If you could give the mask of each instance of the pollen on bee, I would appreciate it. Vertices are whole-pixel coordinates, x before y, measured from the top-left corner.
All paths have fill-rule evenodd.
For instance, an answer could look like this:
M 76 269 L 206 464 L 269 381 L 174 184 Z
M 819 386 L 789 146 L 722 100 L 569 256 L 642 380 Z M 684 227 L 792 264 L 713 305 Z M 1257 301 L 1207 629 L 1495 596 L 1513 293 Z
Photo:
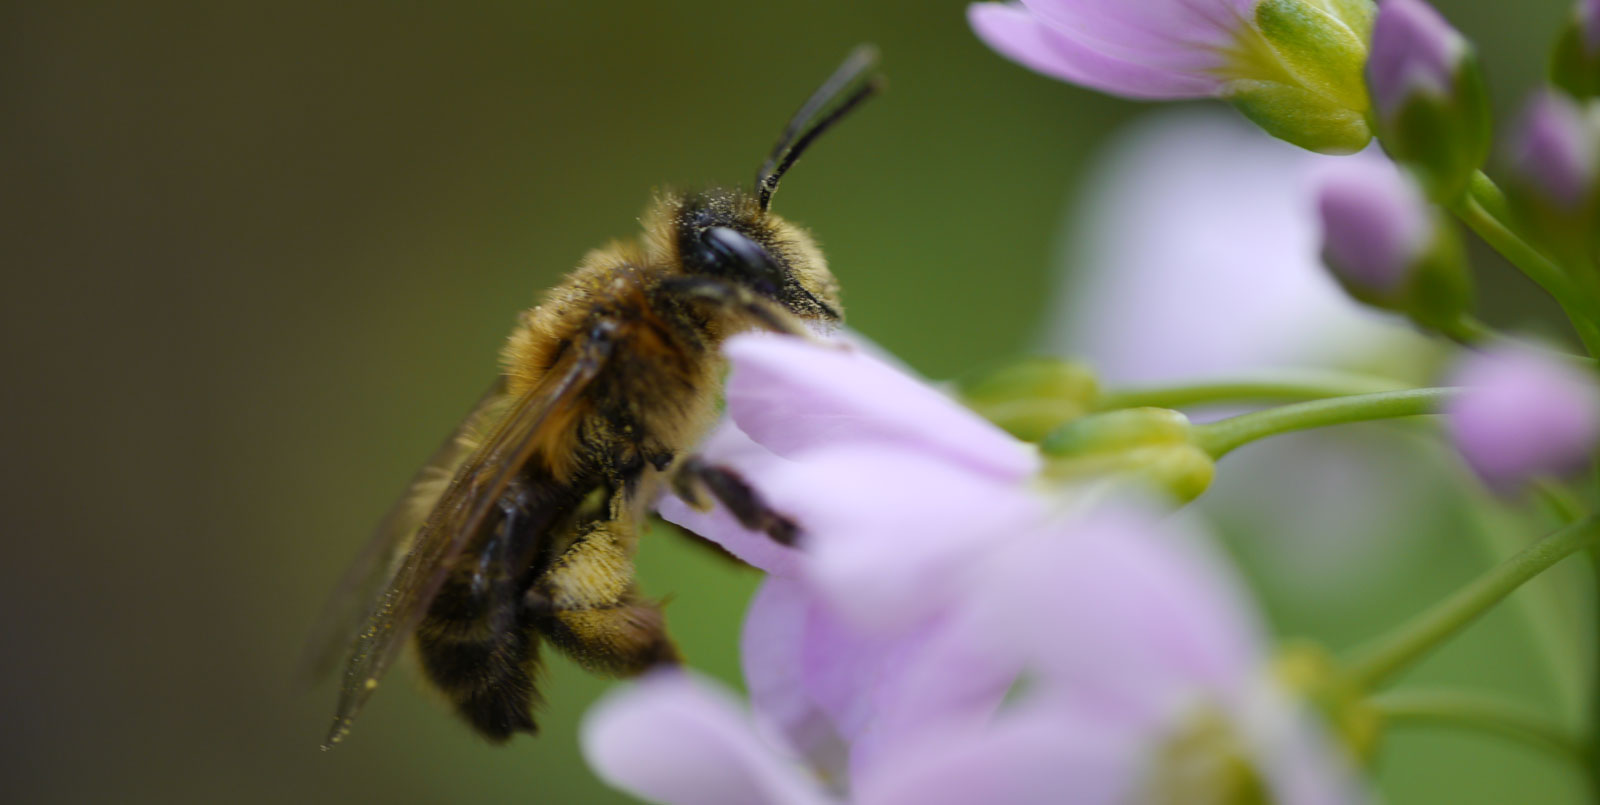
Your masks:
M 378 680 L 375 678 L 369 678 L 364 681 L 364 687 L 368 690 L 374 690 L 378 685 Z

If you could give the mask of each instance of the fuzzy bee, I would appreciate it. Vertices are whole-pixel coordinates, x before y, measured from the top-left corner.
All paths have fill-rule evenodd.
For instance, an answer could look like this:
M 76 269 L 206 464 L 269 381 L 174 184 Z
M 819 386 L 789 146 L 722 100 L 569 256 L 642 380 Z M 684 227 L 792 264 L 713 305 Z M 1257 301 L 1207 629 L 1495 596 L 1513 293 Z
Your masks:
M 547 642 L 593 672 L 627 676 L 678 658 L 658 606 L 636 592 L 632 558 L 642 519 L 653 501 L 668 486 L 699 506 L 719 501 L 745 524 L 787 542 L 794 526 L 763 508 L 739 479 L 688 454 L 714 421 L 723 363 L 718 346 L 730 335 L 750 328 L 800 333 L 804 321 L 838 322 L 842 315 L 838 287 L 811 235 L 768 210 L 779 181 L 814 139 L 879 89 L 871 48 L 859 47 L 798 111 L 765 162 L 752 189 L 661 195 L 644 215 L 642 237 L 594 251 L 535 307 L 522 314 L 501 355 L 503 373 L 418 475 L 340 585 L 312 647 L 311 663 L 333 666 L 339 649 L 348 646 L 337 712 L 324 749 L 339 741 L 406 643 L 414 638 L 425 676 L 480 735 L 498 744 L 519 732 L 534 733 L 539 645 Z

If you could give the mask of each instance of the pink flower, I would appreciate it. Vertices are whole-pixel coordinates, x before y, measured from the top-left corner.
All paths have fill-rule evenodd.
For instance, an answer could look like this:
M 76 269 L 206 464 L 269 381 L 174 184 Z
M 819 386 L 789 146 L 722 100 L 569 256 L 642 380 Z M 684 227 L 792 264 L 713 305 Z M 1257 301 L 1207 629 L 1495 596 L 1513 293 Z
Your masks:
M 763 335 L 730 340 L 729 415 L 746 438 L 725 429 L 705 450 L 708 462 L 733 469 L 803 532 L 798 549 L 779 548 L 715 511 L 706 516 L 668 499 L 661 511 L 773 572 L 750 608 L 743 647 L 752 714 L 694 677 L 664 674 L 614 696 L 593 710 L 584 730 L 585 753 L 604 778 L 643 797 L 671 802 L 815 803 L 1119 802 L 1167 785 L 1226 795 L 1240 779 L 1225 772 L 1238 757 L 1263 788 L 1288 802 L 1346 802 L 1361 798 L 1361 787 L 1303 709 L 1264 675 L 1264 639 L 1232 580 L 1196 539 L 1146 515 L 1110 510 L 1036 488 L 1034 452 L 921 383 L 862 353 Z M 1210 758 L 1216 774 L 1174 778 Z M 1030 683 L 1024 696 L 1011 690 L 1021 678 Z M 666 753 L 651 748 L 658 740 L 674 744 Z
M 1470 355 L 1457 370 L 1454 382 L 1464 388 L 1461 397 L 1447 410 L 1449 428 L 1459 451 L 1477 474 L 1496 489 L 1509 490 L 1537 476 L 1571 473 L 1590 463 L 1600 436 L 1600 389 L 1592 373 L 1540 353 L 1520 349 L 1504 348 Z
M 923 585 L 935 581 L 939 590 L 957 582 L 970 553 L 981 548 L 997 530 L 1040 518 L 1044 500 L 1020 492 L 1041 464 L 1034 448 L 1002 431 L 925 384 L 854 347 L 822 348 L 792 338 L 752 335 L 732 338 L 725 348 L 733 366 L 727 385 L 729 420 L 708 442 L 702 453 L 711 463 L 731 468 L 753 483 L 776 511 L 796 514 L 806 535 L 804 563 L 796 550 L 774 545 L 766 534 L 746 530 L 719 508 L 700 513 L 672 497 L 661 502 L 661 515 L 714 541 L 745 561 L 777 575 L 805 575 L 810 583 L 841 592 L 835 603 L 866 623 L 901 624 L 925 614 L 937 600 Z M 889 563 L 903 564 L 908 573 L 884 575 L 879 570 Z M 825 505 L 816 505 L 818 490 L 829 490 Z
M 1190 798 L 1200 801 L 1235 801 L 1258 793 L 1285 804 L 1363 802 L 1366 791 L 1302 705 L 1263 673 L 1264 651 L 1259 625 L 1223 566 L 1190 533 L 1120 509 L 1077 521 L 1069 534 L 1039 532 L 996 556 L 970 598 L 940 624 L 896 641 L 878 644 L 859 633 L 830 634 L 805 615 L 816 603 L 774 578 L 751 611 L 751 629 L 760 621 L 769 645 L 786 646 L 764 658 L 777 665 L 766 682 L 751 678 L 753 715 L 710 684 L 675 673 L 661 674 L 605 700 L 586 718 L 584 751 L 603 778 L 642 797 L 665 802 L 814 803 L 1110 803 Z M 773 711 L 773 679 L 821 696 L 821 707 Z M 793 731 L 769 729 L 780 715 L 812 726 L 813 737 L 836 729 L 826 742 L 796 745 Z M 851 762 L 828 762 L 815 751 L 856 750 Z M 777 703 L 804 702 L 790 690 L 778 690 Z M 1018 678 L 1028 680 L 1026 689 L 1001 702 Z
M 1212 2 L 1082 2 L 1037 0 L 1020 4 L 979 3 L 968 7 L 969 20 L 979 37 L 1002 54 L 1038 72 L 1109 93 L 1133 98 L 1170 99 L 1219 96 L 1225 89 L 1229 55 L 1242 31 L 1250 27 L 1256 0 L 1216 0 Z
M 977 35 L 998 52 L 1036 72 L 1119 96 L 1137 99 L 1223 98 L 1271 133 L 1308 149 L 1339 153 L 1358 151 L 1371 137 L 1364 118 L 1368 102 L 1361 76 L 1372 12 L 1365 4 L 1304 0 L 1024 0 L 1019 3 L 978 3 L 968 7 L 968 19 Z

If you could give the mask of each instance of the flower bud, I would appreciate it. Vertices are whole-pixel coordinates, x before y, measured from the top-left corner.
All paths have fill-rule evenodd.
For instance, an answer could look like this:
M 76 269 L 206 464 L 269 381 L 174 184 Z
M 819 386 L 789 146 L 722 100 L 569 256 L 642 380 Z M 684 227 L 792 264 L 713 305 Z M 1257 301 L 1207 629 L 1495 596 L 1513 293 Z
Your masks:
M 1560 35 L 1552 52 L 1550 74 L 1552 83 L 1578 98 L 1591 98 L 1600 95 L 1600 0 L 1578 0 L 1568 23 Z
M 1521 221 L 1564 260 L 1581 261 L 1594 246 L 1596 223 L 1600 221 L 1597 193 L 1600 189 L 1600 99 L 1579 103 L 1561 93 L 1552 91 L 1536 96 L 1513 138 L 1511 150 L 1512 174 L 1507 193 Z
M 1506 348 L 1470 356 L 1458 370 L 1453 382 L 1462 387 L 1461 396 L 1446 410 L 1447 421 L 1454 443 L 1472 469 L 1493 488 L 1507 492 L 1538 476 L 1571 474 L 1590 463 L 1600 436 L 1600 385 L 1591 371 L 1561 362 L 1558 358 L 1524 349 Z
M 1232 78 L 1222 96 L 1268 133 L 1309 150 L 1327 153 L 1352 153 L 1364 147 L 1372 136 L 1365 117 L 1369 102 L 1360 74 L 1367 57 L 1366 41 L 1372 27 L 1372 6 L 1364 0 L 1263 0 L 1254 7 L 1255 30 L 1240 37 L 1234 61 L 1224 70 Z
M 1191 424 L 1182 413 L 1168 409 L 1144 407 L 1105 412 L 1076 419 L 1058 428 L 1043 440 L 1040 447 L 1047 461 L 1045 474 L 1058 479 L 1080 479 L 1113 475 L 1131 475 L 1169 493 L 1180 502 L 1188 502 L 1204 492 L 1214 476 L 1214 460 L 1193 442 Z
M 1093 410 L 1099 394 L 1098 384 L 1092 370 L 1080 363 L 1040 357 L 1021 361 L 960 385 L 960 395 L 963 401 L 976 412 L 1020 439 L 1035 443 L 1062 424 L 1078 418 Z
M 1385 0 L 1380 6 L 1373 32 L 1371 56 L 1367 65 L 1367 79 L 1373 102 L 1378 137 L 1391 158 L 1416 170 L 1433 199 L 1447 203 L 1461 194 L 1472 174 L 1482 165 L 1490 146 L 1490 113 L 1482 76 L 1471 44 L 1423 0 Z
M 1318 204 L 1323 233 L 1322 260 L 1349 295 L 1367 304 L 1408 315 L 1421 326 L 1450 333 L 1470 306 L 1471 283 L 1460 242 L 1451 226 L 1391 162 L 1351 161 L 1328 175 L 1319 191 Z

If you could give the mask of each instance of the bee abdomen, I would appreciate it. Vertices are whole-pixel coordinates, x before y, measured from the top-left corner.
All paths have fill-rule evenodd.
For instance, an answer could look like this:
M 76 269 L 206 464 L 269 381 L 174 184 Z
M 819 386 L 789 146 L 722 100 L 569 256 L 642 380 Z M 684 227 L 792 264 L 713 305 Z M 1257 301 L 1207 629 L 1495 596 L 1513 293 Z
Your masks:
M 459 714 L 487 739 L 496 743 L 504 742 L 517 732 L 535 733 L 537 729 L 532 713 L 537 697 L 533 676 L 537 669 L 537 640 L 521 628 L 489 633 L 477 639 L 453 639 L 449 637 L 421 638 L 419 645 L 423 668 L 430 680 L 451 700 Z

